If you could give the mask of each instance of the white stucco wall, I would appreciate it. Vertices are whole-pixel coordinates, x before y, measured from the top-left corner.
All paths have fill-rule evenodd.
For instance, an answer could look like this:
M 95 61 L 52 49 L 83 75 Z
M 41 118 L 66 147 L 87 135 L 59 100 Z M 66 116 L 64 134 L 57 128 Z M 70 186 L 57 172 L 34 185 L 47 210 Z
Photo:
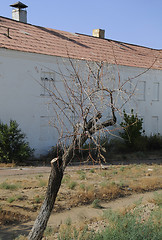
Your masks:
M 59 85 L 58 62 L 60 61 L 59 67 L 61 67 L 64 73 L 66 67 L 64 62 L 57 57 L 28 53 L 24 53 L 10 50 L 0 49 L 0 81 L 1 85 L 0 90 L 0 120 L 5 123 L 8 123 L 10 119 L 16 120 L 22 130 L 26 135 L 31 147 L 35 149 L 36 156 L 47 153 L 48 150 L 57 143 L 57 134 L 56 130 L 48 125 L 48 116 L 52 114 L 48 104 L 50 101 L 49 96 L 42 96 L 42 88 L 39 82 L 44 72 L 49 73 L 56 71 L 53 76 Z M 137 82 L 142 82 L 143 85 L 138 84 L 137 87 L 136 94 L 133 101 L 125 106 L 124 107 L 128 113 L 132 107 L 138 115 L 144 118 L 144 127 L 147 134 L 158 133 L 162 134 L 162 112 L 161 108 L 162 102 L 162 97 L 160 93 L 162 93 L 162 71 L 158 70 L 150 70 L 143 74 L 137 78 L 131 80 L 134 86 Z M 146 70 L 132 67 L 119 66 L 120 77 L 122 81 L 132 78 Z M 111 70 L 117 79 L 117 68 L 112 65 Z M 144 99 L 138 100 L 139 96 Z

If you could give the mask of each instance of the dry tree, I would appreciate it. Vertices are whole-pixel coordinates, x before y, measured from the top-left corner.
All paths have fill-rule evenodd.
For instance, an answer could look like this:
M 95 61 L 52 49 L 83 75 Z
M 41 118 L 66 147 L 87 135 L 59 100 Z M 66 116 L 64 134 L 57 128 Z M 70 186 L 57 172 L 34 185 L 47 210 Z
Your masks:
M 49 121 L 57 129 L 58 135 L 58 142 L 61 146 L 63 150 L 63 153 L 51 161 L 51 171 L 45 198 L 34 224 L 28 236 L 28 239 L 33 240 L 41 240 L 56 199 L 58 191 L 59 191 L 66 166 L 70 163 L 75 156 L 76 152 L 83 148 L 83 146 L 88 140 L 92 141 L 94 146 L 98 149 L 98 159 L 99 163 L 103 157 L 101 152 L 106 150 L 100 145 L 100 136 L 106 133 L 111 133 L 110 128 L 114 127 L 117 122 L 117 117 L 121 112 L 122 107 L 127 103 L 134 94 L 136 86 L 136 84 L 133 84 L 132 79 L 121 80 L 119 72 L 116 77 L 114 71 L 114 66 L 104 62 L 98 62 L 75 60 L 69 57 L 68 60 L 62 60 L 62 63 L 58 62 L 58 67 L 57 72 L 58 76 L 58 80 L 53 83 L 53 89 L 46 88 L 50 96 L 50 104 L 51 104 L 54 117 Z M 131 88 L 127 86 L 131 84 Z

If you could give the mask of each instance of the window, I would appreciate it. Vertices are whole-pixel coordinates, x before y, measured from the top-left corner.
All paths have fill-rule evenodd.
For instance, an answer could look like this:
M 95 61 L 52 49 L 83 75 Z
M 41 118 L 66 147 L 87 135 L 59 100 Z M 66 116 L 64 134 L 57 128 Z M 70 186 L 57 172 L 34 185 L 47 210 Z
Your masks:
M 52 92 L 54 88 L 54 73 L 52 72 L 42 72 L 41 75 L 41 96 L 48 96 L 52 95 Z
M 152 100 L 155 101 L 159 101 L 159 83 L 158 82 L 154 82 L 153 84 L 152 93 Z
M 144 81 L 140 81 L 137 86 L 137 96 L 138 100 L 143 101 L 145 101 L 146 87 L 146 82 Z
M 151 131 L 153 135 L 156 134 L 158 134 L 158 116 L 152 116 L 152 128 L 151 126 L 152 131 Z

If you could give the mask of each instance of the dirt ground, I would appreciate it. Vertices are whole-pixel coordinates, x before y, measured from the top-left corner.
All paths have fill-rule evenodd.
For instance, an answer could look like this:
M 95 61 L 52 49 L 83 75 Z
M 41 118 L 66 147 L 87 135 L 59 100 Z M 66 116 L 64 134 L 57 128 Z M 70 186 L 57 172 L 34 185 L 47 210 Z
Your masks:
M 111 208 L 114 210 L 123 209 L 131 205 L 135 202 L 142 198 L 142 202 L 147 202 L 153 198 L 156 189 L 157 193 L 162 193 L 162 190 L 158 190 L 161 186 L 161 167 L 159 164 L 143 165 L 139 166 L 138 164 L 130 166 L 121 165 L 111 166 L 105 166 L 103 170 L 98 166 L 68 167 L 65 176 L 54 210 L 51 215 L 48 225 L 56 229 L 70 218 L 72 222 L 81 224 L 92 219 L 100 217 L 103 213 L 104 210 Z M 1 215 L 0 222 L 0 240 L 12 240 L 21 234 L 27 235 L 32 226 L 35 218 L 38 212 L 44 196 L 46 189 L 47 180 L 50 172 L 50 167 L 18 167 L 16 168 L 0 168 L 0 183 L 2 187 L 4 183 L 17 186 L 13 189 L 8 189 L 6 187 L 0 189 L 0 211 Z M 84 193 L 91 196 L 92 192 L 95 193 L 98 199 L 99 187 L 105 190 L 105 185 L 107 182 L 111 182 L 112 192 L 102 192 L 103 199 L 101 199 L 101 209 L 96 209 L 92 207 L 92 204 L 88 204 L 88 200 L 86 199 L 85 204 L 81 204 L 75 196 L 79 194 L 80 198 L 83 198 Z M 70 187 L 70 183 L 75 182 L 78 184 L 74 189 Z M 114 199 L 110 199 L 109 195 L 116 194 L 115 190 L 118 190 L 117 195 L 114 195 Z M 144 190 L 144 186 L 147 182 L 148 192 Z M 85 187 L 88 181 L 88 185 L 87 190 Z
M 66 222 L 68 218 L 72 219 L 72 223 L 78 224 L 82 225 L 81 224 L 89 221 L 99 217 L 103 215 L 103 211 L 111 208 L 113 210 L 121 210 L 132 205 L 137 201 L 139 201 L 142 197 L 142 203 L 144 204 L 146 203 L 154 197 L 155 191 L 151 192 L 150 192 L 139 194 L 135 194 L 125 198 L 121 198 L 107 203 L 101 203 L 103 208 L 102 209 L 98 209 L 92 208 L 92 206 L 91 205 L 80 207 L 73 208 L 67 211 L 66 211 L 59 213 L 52 214 L 49 220 L 48 226 L 52 227 L 54 229 L 58 229 L 61 224 Z M 29 221 L 27 222 L 10 226 L 1 226 L 0 229 L 0 239 L 3 240 L 12 240 L 20 235 L 27 235 L 29 232 L 34 222 L 35 221 Z M 161 194 L 162 190 L 159 190 L 155 192 L 159 194 Z

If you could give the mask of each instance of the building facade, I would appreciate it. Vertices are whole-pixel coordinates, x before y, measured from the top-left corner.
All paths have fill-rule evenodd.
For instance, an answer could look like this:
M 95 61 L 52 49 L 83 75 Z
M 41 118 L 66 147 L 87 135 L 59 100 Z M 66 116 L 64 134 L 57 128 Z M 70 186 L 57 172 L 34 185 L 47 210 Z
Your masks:
M 154 134 L 162 134 L 162 111 L 160 106 L 162 105 L 162 50 L 157 50 L 115 41 L 108 39 L 104 39 L 103 30 L 100 38 L 100 34 L 93 36 L 88 36 L 81 34 L 75 34 L 36 26 L 16 20 L 0 17 L 0 81 L 1 85 L 0 90 L 0 120 L 5 123 L 8 123 L 10 119 L 16 120 L 22 130 L 26 135 L 31 147 L 35 149 L 35 155 L 38 156 L 42 154 L 46 154 L 50 148 L 57 143 L 57 132 L 53 126 L 49 124 L 50 118 L 54 114 L 51 107 L 49 91 L 54 83 L 61 81 L 60 74 L 60 68 L 62 73 L 66 72 L 67 66 L 70 66 L 69 59 L 73 59 L 75 62 L 79 61 L 79 64 L 84 66 L 86 62 L 103 62 L 110 67 L 110 71 L 114 78 L 119 78 L 120 74 L 120 81 L 125 81 L 129 80 L 128 88 L 134 88 L 135 92 L 133 97 L 128 104 L 123 107 L 129 113 L 132 107 L 139 117 L 142 117 L 144 121 L 143 127 L 147 135 Z

